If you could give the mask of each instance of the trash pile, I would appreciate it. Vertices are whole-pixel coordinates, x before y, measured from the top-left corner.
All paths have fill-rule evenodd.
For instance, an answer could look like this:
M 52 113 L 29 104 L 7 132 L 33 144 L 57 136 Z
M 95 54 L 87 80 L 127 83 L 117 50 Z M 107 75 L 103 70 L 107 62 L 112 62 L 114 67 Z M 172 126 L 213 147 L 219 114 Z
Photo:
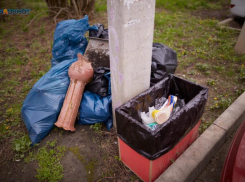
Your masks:
M 164 104 L 160 108 L 158 107 L 155 108 L 155 106 L 149 107 L 149 112 L 145 113 L 146 112 L 141 112 L 141 118 L 144 124 L 151 129 L 154 130 L 161 124 L 162 124 L 167 121 L 172 113 L 173 109 L 174 109 L 178 99 L 176 96 L 170 95 L 169 94 L 168 100 L 166 100 Z
M 88 40 L 84 35 L 89 30 L 89 36 L 101 39 L 108 39 L 108 31 L 102 24 L 97 24 L 89 27 L 88 18 L 86 15 L 83 19 L 77 20 L 67 20 L 59 22 L 56 27 L 54 35 L 54 39 L 52 53 L 53 57 L 51 61 L 52 68 L 32 87 L 23 104 L 21 113 L 24 122 L 28 130 L 32 143 L 35 144 L 39 142 L 46 136 L 47 136 L 56 123 L 57 127 L 62 127 L 71 131 L 75 130 L 73 123 L 77 121 L 78 124 L 85 124 L 104 123 L 109 131 L 113 127 L 112 114 L 112 108 L 109 60 L 105 67 L 97 66 L 92 62 L 93 70 L 93 75 L 90 80 L 84 81 L 84 77 L 80 84 L 76 76 L 73 78 L 69 70 L 71 67 L 78 72 L 82 72 L 87 69 L 82 66 L 81 60 L 87 59 L 79 54 L 84 54 L 87 50 Z M 151 71 L 151 87 L 170 73 L 174 73 L 177 66 L 177 56 L 175 51 L 162 44 L 154 43 L 153 48 Z M 76 90 L 78 85 L 84 88 Z M 89 56 L 88 61 L 93 60 Z M 71 116 L 67 117 L 66 112 Z M 160 114 L 156 114 L 156 119 Z M 68 123 L 69 127 L 63 123 Z M 178 101 L 175 108 L 177 108 Z M 99 62 L 100 60 L 95 60 Z

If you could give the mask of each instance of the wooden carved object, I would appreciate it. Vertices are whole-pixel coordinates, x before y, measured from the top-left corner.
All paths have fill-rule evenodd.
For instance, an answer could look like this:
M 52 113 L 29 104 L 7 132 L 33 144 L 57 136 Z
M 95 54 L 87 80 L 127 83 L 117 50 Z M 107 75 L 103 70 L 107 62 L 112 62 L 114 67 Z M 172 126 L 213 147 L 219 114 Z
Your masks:
M 61 127 L 66 130 L 72 131 L 76 131 L 74 126 L 76 118 L 81 101 L 84 89 L 86 84 L 90 82 L 92 80 L 94 72 L 90 62 L 81 54 L 78 54 L 78 60 L 71 65 L 68 71 L 68 74 L 70 78 L 70 83 L 64 102 L 58 119 L 56 123 L 54 124 L 58 127 Z

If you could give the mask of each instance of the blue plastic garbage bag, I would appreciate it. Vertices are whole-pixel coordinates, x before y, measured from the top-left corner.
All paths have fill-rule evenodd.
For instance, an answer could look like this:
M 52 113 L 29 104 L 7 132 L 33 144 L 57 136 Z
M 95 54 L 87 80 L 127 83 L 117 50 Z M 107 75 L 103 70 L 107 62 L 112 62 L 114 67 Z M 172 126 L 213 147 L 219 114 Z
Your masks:
M 104 97 L 97 95 L 97 94 L 87 91 L 85 92 L 84 92 L 81 104 L 79 109 L 78 124 L 86 124 L 84 125 L 99 123 L 104 123 L 104 121 L 106 125 L 108 130 L 110 130 L 111 129 L 113 124 L 112 119 L 111 99 L 111 95 Z
M 94 93 L 92 93 L 88 91 L 84 92 L 83 96 L 79 110 L 78 124 L 90 124 L 101 123 L 105 123 L 108 130 L 109 130 L 113 127 L 112 110 L 111 90 L 110 77 L 110 72 L 104 75 L 105 77 L 109 79 L 108 95 L 104 97 L 98 95 Z
M 27 128 L 29 133 L 29 135 L 33 144 L 37 143 L 41 140 L 47 135 L 48 135 L 57 120 L 59 114 L 62 107 L 63 103 L 70 81 L 68 74 L 68 70 L 70 66 L 73 62 L 77 60 L 77 57 L 75 59 L 64 61 L 50 69 L 34 86 L 29 93 L 26 98 L 23 104 L 22 109 L 22 117 Z
M 52 67 L 65 60 L 72 59 L 77 57 L 77 53 L 82 53 L 83 55 L 87 46 L 88 42 L 84 35 L 89 29 L 88 17 L 87 15 L 82 19 L 78 20 L 74 20 L 74 19 L 62 21 L 57 24 L 54 35 L 53 48 L 52 52 L 53 56 L 52 61 L 51 60 Z

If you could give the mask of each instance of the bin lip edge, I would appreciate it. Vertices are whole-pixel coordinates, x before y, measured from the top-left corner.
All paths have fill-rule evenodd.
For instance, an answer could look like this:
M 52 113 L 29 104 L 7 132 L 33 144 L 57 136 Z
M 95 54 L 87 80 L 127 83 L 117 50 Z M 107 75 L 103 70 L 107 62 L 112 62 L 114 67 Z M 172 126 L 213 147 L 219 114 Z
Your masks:
M 181 79 L 189 83 L 194 84 L 197 86 L 201 87 L 203 89 L 201 90 L 200 90 L 198 94 L 194 97 L 187 103 L 186 102 L 185 106 L 181 108 L 178 112 L 179 112 L 187 105 L 195 98 L 199 95 L 202 90 L 207 90 L 207 93 L 209 89 L 208 88 L 208 87 L 203 86 L 190 81 L 179 77 L 172 74 L 170 74 L 162 80 L 151 87 L 150 87 L 144 91 L 140 93 L 134 97 L 132 98 L 128 101 L 121 105 L 115 109 L 115 112 L 123 113 L 127 115 L 127 113 L 126 113 L 122 110 L 129 101 L 130 103 L 130 100 L 138 98 L 139 96 L 144 94 L 145 93 L 150 89 L 154 89 L 154 87 L 155 87 L 164 81 L 175 77 L 179 79 Z

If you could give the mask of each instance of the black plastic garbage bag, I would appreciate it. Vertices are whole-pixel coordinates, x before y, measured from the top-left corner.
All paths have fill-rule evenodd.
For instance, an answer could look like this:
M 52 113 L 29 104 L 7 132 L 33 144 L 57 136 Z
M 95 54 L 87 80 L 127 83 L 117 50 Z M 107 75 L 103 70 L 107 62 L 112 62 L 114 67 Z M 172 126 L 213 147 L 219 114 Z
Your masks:
M 93 29 L 89 30 L 89 37 L 95 37 L 104 39 L 108 39 L 108 29 L 104 29 L 104 28 L 103 24 L 98 23 L 93 26 L 98 28 L 97 30 Z
M 103 97 L 107 96 L 108 94 L 108 87 L 109 81 L 104 75 L 109 72 L 110 72 L 110 70 L 109 68 L 101 67 L 96 67 L 98 68 L 94 68 L 94 74 L 93 79 L 90 83 L 86 85 L 85 90 L 89 91 L 93 93 L 95 93 Z
M 123 140 L 129 146 L 140 154 L 151 160 L 153 160 L 161 156 L 171 150 L 199 121 L 204 111 L 208 95 L 208 89 L 204 87 L 172 75 L 170 75 L 155 85 L 116 109 L 116 113 L 117 131 L 119 138 Z M 154 105 L 156 99 L 163 97 L 167 98 L 170 95 L 175 95 L 180 99 L 184 99 L 185 105 L 169 118 L 170 119 L 158 127 L 154 131 L 144 125 L 140 117 L 140 112 L 147 112 L 149 107 Z
M 158 43 L 153 43 L 152 56 L 151 72 L 151 76 L 150 85 L 152 86 L 163 79 L 164 78 L 169 74 L 174 74 L 177 67 L 177 56 L 176 52 L 172 49 L 162 44 Z

